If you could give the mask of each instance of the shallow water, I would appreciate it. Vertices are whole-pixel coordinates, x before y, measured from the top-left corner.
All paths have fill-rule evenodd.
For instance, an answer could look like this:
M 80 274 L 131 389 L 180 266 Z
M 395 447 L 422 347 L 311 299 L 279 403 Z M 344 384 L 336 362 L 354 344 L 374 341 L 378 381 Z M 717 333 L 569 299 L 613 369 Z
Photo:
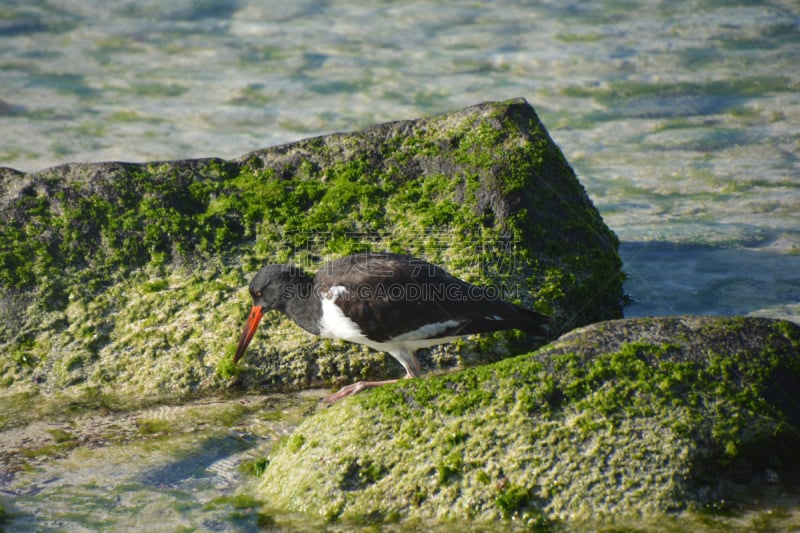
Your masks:
M 620 252 L 625 260 L 625 269 L 628 276 L 626 291 L 633 299 L 633 303 L 625 309 L 626 316 L 671 315 L 679 314 L 776 316 L 800 321 L 800 255 L 791 255 L 756 249 L 662 242 L 630 242 L 622 244 Z
M 0 8 L 0 164 L 31 172 L 64 162 L 112 160 L 141 161 L 212 156 L 235 158 L 249 151 L 333 131 L 354 130 L 379 122 L 445 113 L 486 100 L 525 97 L 537 110 L 610 227 L 620 236 L 632 305 L 625 310 L 628 316 L 682 313 L 760 315 L 800 319 L 800 5 L 796 1 L 738 2 L 703 0 L 633 3 L 626 0 L 539 2 L 503 0 L 458 6 L 434 1 L 395 3 L 345 1 L 161 0 L 106 2 L 98 0 L 6 0 Z M 153 431 L 119 439 L 112 428 L 107 446 L 66 440 L 44 461 L 3 479 L 0 499 L 11 498 L 16 526 L 39 530 L 129 529 L 144 517 L 172 532 L 183 527 L 214 531 L 255 528 L 258 520 L 244 503 L 230 500 L 245 482 L 236 465 L 272 445 L 270 429 L 247 430 L 216 423 L 187 434 L 160 430 L 158 414 L 131 413 Z M 267 405 L 252 412 L 268 419 L 285 408 Z M 48 429 L 76 433 L 75 427 L 45 427 L 43 435 L 53 441 Z
M 303 393 L 227 399 L 206 399 L 176 406 L 165 406 L 122 412 L 83 411 L 67 416 L 53 414 L 36 417 L 0 432 L 0 500 L 11 517 L 4 525 L 9 531 L 177 531 L 181 530 L 220 531 L 257 531 L 269 517 L 262 512 L 262 503 L 244 493 L 255 481 L 257 464 L 280 437 L 289 434 L 299 421 L 316 407 L 320 390 Z

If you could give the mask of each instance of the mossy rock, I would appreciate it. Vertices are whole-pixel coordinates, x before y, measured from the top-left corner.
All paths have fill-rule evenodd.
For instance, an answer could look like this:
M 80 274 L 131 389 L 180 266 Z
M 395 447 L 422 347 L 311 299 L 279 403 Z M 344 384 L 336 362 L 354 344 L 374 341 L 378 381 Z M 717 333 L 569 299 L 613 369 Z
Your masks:
M 481 285 L 494 284 L 508 298 L 550 314 L 553 335 L 584 324 L 621 316 L 623 276 L 616 237 L 604 223 L 529 103 L 520 99 L 479 105 L 439 117 L 378 125 L 359 132 L 324 136 L 254 152 L 236 160 L 208 159 L 138 164 L 126 163 L 69 164 L 30 174 L 0 168 L 0 349 L 11 357 L 0 358 L 0 389 L 10 392 L 63 391 L 155 397 L 223 389 L 234 375 L 242 387 L 278 390 L 400 375 L 403 369 L 384 354 L 312 338 L 281 316 L 271 314 L 248 352 L 245 368 L 231 366 L 232 350 L 250 304 L 245 288 L 254 272 L 265 263 L 290 261 L 313 270 L 323 261 L 367 249 L 409 253 L 441 265 L 454 274 Z M 529 341 L 512 333 L 501 333 L 461 342 L 422 355 L 424 367 L 432 368 L 491 361 L 531 349 Z
M 680 511 L 732 511 L 730 502 L 755 502 L 769 482 L 796 484 L 800 460 L 800 327 L 790 322 L 756 318 L 673 317 L 608 321 L 575 331 L 538 351 L 449 375 L 404 381 L 341 402 L 307 419 L 272 453 L 258 496 L 286 510 L 323 516 L 326 520 L 348 522 L 445 521 L 480 523 L 514 518 L 529 526 L 588 521 L 594 526 L 619 520 L 664 516 Z

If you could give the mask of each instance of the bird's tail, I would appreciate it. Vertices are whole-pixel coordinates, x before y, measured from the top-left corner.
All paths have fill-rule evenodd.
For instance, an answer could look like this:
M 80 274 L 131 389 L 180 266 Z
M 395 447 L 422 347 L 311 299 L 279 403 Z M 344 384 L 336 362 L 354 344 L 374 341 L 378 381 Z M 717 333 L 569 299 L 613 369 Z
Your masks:
M 550 317 L 518 305 L 513 306 L 518 313 L 520 324 L 519 328 L 529 334 L 538 337 L 549 337 L 547 326 Z

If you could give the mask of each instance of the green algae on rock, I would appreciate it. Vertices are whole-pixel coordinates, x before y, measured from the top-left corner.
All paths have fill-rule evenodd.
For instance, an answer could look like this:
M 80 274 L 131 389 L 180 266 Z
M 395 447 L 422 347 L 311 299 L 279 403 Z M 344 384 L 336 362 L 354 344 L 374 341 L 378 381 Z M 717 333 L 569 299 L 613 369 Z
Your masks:
M 484 522 L 513 517 L 531 525 L 592 519 L 595 526 L 606 519 L 655 516 L 683 510 L 730 510 L 728 501 L 746 502 L 771 482 L 792 483 L 800 469 L 800 409 L 795 393 L 800 385 L 800 327 L 793 323 L 759 318 L 672 317 L 608 321 L 574 331 L 536 352 L 443 376 L 405 381 L 346 400 L 305 420 L 271 455 L 258 496 L 287 509 L 344 521 L 444 520 Z
M 10 392 L 73 390 L 153 397 L 220 389 L 236 374 L 240 385 L 274 390 L 397 375 L 401 370 L 382 354 L 312 338 L 280 316 L 268 316 L 269 327 L 248 353 L 246 372 L 232 366 L 230 359 L 238 328 L 248 306 L 245 287 L 252 273 L 265 263 L 291 261 L 313 270 L 321 261 L 367 249 L 410 253 L 440 265 L 473 283 L 497 285 L 507 297 L 552 315 L 552 332 L 622 315 L 622 277 L 617 238 L 605 225 L 561 153 L 528 103 L 520 99 L 479 105 L 438 117 L 377 125 L 359 132 L 324 136 L 255 152 L 233 161 L 210 159 L 139 164 L 125 163 L 70 164 L 29 175 L 0 168 L 0 349 L 12 356 L 0 359 L 0 387 Z M 517 334 L 505 332 L 457 343 L 422 357 L 427 368 L 490 361 L 531 348 Z

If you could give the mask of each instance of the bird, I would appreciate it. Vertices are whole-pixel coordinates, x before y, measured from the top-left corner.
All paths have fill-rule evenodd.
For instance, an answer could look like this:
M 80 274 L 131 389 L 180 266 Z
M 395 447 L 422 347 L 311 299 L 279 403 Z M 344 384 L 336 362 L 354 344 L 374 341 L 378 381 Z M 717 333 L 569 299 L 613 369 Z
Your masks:
M 283 313 L 305 331 L 324 338 L 339 339 L 388 353 L 402 365 L 408 379 L 420 376 L 420 363 L 414 354 L 418 349 L 427 348 L 473 334 L 516 329 L 537 337 L 547 337 L 547 316 L 501 299 L 497 288 L 476 286 L 452 276 L 441 268 L 423 260 L 406 255 L 384 252 L 365 252 L 344 257 L 325 263 L 313 277 L 300 268 L 290 264 L 271 264 L 264 267 L 255 275 L 248 288 L 253 304 L 240 336 L 233 361 L 236 365 L 244 354 L 266 312 L 276 310 Z M 395 379 L 382 381 L 362 381 L 346 386 L 323 401 L 329 404 L 367 389 L 399 381 Z

